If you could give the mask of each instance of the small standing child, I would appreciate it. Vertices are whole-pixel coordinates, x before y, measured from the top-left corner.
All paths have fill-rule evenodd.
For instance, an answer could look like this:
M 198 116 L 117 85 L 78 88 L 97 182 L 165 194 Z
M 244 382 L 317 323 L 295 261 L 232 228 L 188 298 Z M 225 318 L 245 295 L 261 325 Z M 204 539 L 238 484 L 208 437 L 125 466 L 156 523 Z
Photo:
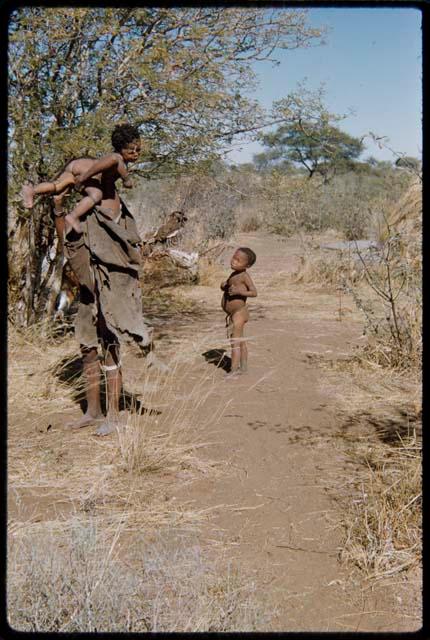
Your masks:
M 244 326 L 250 317 L 246 303 L 247 297 L 257 297 L 257 290 L 250 276 L 246 270 L 256 262 L 256 254 L 250 249 L 246 247 L 240 247 L 233 254 L 230 265 L 233 270 L 228 279 L 221 284 L 221 288 L 224 292 L 222 300 L 222 308 L 227 313 L 226 322 L 228 329 L 228 336 L 231 341 L 232 350 L 231 357 L 231 370 L 228 376 L 233 376 L 247 371 L 247 362 L 248 352 L 246 343 L 243 338 Z
M 140 151 L 140 142 L 136 137 L 135 128 L 131 133 L 131 141 L 124 145 L 124 130 L 127 125 L 121 125 L 112 132 L 112 144 L 115 151 L 97 160 L 89 158 L 80 158 L 74 159 L 67 163 L 58 177 L 55 181 L 38 183 L 38 185 L 25 184 L 22 189 L 23 204 L 25 208 L 32 208 L 34 196 L 41 194 L 46 195 L 63 194 L 72 187 L 84 192 L 85 196 L 70 213 L 64 217 L 66 227 L 72 227 L 76 232 L 81 233 L 82 229 L 79 219 L 96 205 L 100 203 L 103 197 L 102 183 L 107 178 L 122 179 L 124 187 L 132 188 L 132 184 L 127 171 L 127 163 L 137 161 Z M 117 135 L 119 128 L 121 135 Z

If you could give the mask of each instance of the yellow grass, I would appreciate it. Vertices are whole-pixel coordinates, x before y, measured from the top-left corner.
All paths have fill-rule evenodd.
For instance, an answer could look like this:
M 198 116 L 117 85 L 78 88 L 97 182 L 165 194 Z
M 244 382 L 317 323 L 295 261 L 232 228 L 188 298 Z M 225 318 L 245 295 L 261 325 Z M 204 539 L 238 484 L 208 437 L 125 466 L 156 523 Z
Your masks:
M 199 284 L 203 286 L 219 286 L 221 282 L 225 279 L 225 269 L 223 269 L 221 265 L 215 262 L 211 261 L 206 258 L 201 258 L 199 262 Z
M 361 473 L 360 485 L 356 490 L 355 495 L 345 513 L 344 522 L 346 540 L 342 550 L 342 559 L 352 562 L 365 572 L 369 579 L 377 579 L 393 575 L 419 565 L 421 561 L 422 513 L 422 485 L 421 448 L 416 439 L 416 434 L 404 439 L 399 436 L 395 446 L 384 445 L 372 443 L 371 447 L 364 441 L 354 445 L 351 454 L 355 460 L 361 460 L 364 467 Z
M 233 569 L 203 557 L 200 549 L 187 534 L 174 542 L 161 533 L 151 538 L 145 534 L 145 528 L 121 542 L 122 524 L 102 528 L 96 523 L 76 518 L 71 529 L 60 535 L 45 532 L 41 535 L 25 535 L 9 544 L 8 563 L 8 608 L 10 625 L 17 630 L 35 632 L 161 632 L 228 631 L 251 630 L 263 627 L 270 628 L 270 618 L 259 603 L 263 600 L 251 580 L 244 582 Z
M 422 526 L 421 386 L 418 375 L 410 376 L 390 368 L 381 375 L 381 367 L 372 361 L 365 362 L 361 357 L 353 357 L 349 360 L 324 364 L 324 388 L 336 397 L 339 423 L 338 437 L 347 443 L 347 450 L 355 471 L 345 476 L 340 472 L 337 477 L 344 485 L 341 501 L 341 516 L 345 537 L 341 553 L 341 559 L 358 567 L 369 580 L 385 578 L 420 566 Z
M 202 376 L 190 388 L 186 378 L 195 357 L 205 349 L 204 345 L 183 341 L 169 360 L 169 369 L 137 359 L 125 372 L 125 383 L 130 405 L 119 431 L 106 439 L 93 438 L 87 428 L 80 433 L 65 431 L 60 427 L 82 391 L 82 380 L 76 362 L 76 345 L 69 336 L 55 342 L 38 335 L 37 330 L 18 332 L 12 326 L 9 331 L 8 542 L 8 610 L 11 627 L 28 631 L 228 631 L 261 628 L 270 617 L 268 607 L 245 576 L 238 576 L 234 568 L 203 556 L 196 537 L 200 525 L 208 519 L 213 509 L 196 509 L 192 501 L 178 501 L 171 497 L 171 487 L 208 473 L 215 477 L 227 469 L 204 453 L 216 439 L 215 428 L 225 406 L 208 423 L 200 424 L 200 409 L 216 383 Z

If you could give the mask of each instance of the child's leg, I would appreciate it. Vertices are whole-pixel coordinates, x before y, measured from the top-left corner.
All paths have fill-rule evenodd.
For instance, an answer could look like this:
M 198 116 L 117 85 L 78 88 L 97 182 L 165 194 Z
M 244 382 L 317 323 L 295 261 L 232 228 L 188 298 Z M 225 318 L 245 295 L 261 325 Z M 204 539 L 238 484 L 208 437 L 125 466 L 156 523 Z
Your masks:
M 75 179 L 74 175 L 70 172 L 63 172 L 54 182 L 56 189 L 55 194 L 60 194 L 62 193 L 71 187 L 75 185 Z
M 240 345 L 240 369 L 243 373 L 247 371 L 247 369 L 248 349 L 245 341 L 242 341 Z
M 43 182 L 35 186 L 30 184 L 26 184 L 22 187 L 22 191 L 21 193 L 23 201 L 23 206 L 26 208 L 32 208 L 34 197 L 38 195 L 59 194 L 63 192 L 71 186 L 75 184 L 75 179 L 72 173 L 68 172 L 63 172 L 58 178 L 57 180 L 50 182 Z
M 242 309 L 233 314 L 232 319 L 233 327 L 232 331 L 231 344 L 232 351 L 231 352 L 231 373 L 238 371 L 241 360 L 243 337 L 243 332 L 244 326 L 248 319 L 248 314 L 246 309 Z
M 86 195 L 77 205 L 70 214 L 66 215 L 65 218 L 66 223 L 72 227 L 76 232 L 80 233 L 82 232 L 82 228 L 78 219 L 93 208 L 93 207 L 101 202 L 103 195 L 102 190 L 95 187 L 86 187 L 85 190 Z

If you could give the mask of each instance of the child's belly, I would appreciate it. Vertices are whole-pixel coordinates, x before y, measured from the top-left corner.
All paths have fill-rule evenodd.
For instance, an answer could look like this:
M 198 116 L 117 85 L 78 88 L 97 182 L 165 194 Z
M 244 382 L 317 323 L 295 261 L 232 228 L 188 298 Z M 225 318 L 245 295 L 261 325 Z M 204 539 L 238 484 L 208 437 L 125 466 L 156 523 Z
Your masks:
M 243 298 L 239 299 L 229 299 L 224 296 L 222 300 L 222 307 L 225 312 L 230 315 L 234 314 L 237 311 L 241 309 L 246 306 L 246 299 Z

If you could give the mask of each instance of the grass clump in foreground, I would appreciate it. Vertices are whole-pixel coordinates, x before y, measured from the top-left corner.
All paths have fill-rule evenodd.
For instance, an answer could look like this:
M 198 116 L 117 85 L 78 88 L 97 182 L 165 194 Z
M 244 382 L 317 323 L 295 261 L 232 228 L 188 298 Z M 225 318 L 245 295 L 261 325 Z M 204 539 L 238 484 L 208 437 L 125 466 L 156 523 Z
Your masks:
M 352 454 L 355 460 L 360 460 L 364 466 L 359 482 L 359 487 L 353 500 L 349 502 L 344 513 L 344 525 L 346 533 L 346 540 L 341 553 L 342 559 L 353 563 L 363 571 L 368 579 L 377 579 L 391 576 L 419 565 L 421 561 L 422 515 L 422 488 L 421 449 L 415 436 L 403 438 L 398 435 L 396 445 L 355 443 Z
M 422 355 L 422 274 L 421 227 L 422 215 L 421 184 L 414 180 L 394 208 L 379 211 L 381 226 L 381 246 L 372 261 L 358 252 L 355 261 L 323 257 L 320 252 L 308 252 L 298 276 L 301 281 L 333 286 L 352 298 L 365 320 L 366 343 L 356 348 L 354 358 L 342 365 L 344 376 L 342 382 L 336 379 L 336 392 L 340 405 L 349 417 L 350 424 L 361 423 L 362 433 L 353 435 L 349 454 L 358 465 L 354 478 L 349 480 L 353 496 L 342 502 L 341 518 L 346 536 L 340 558 L 355 565 L 370 582 L 402 574 L 412 594 L 416 586 L 414 576 L 420 571 L 422 559 L 422 461 L 419 429 L 421 413 L 420 398 Z M 418 619 L 421 614 L 418 594 L 413 607 Z M 418 431 L 410 427 L 410 415 L 416 426 Z M 402 417 L 391 418 L 395 411 Z
M 238 631 L 268 628 L 269 610 L 252 582 L 224 564 L 204 558 L 196 540 L 200 522 L 206 522 L 211 509 L 196 509 L 190 502 L 172 501 L 168 487 L 180 477 L 187 481 L 204 473 L 220 473 L 219 464 L 200 454 L 219 416 L 214 415 L 202 425 L 201 409 L 216 380 L 195 372 L 191 391 L 188 378 L 197 354 L 205 350 L 205 346 L 181 340 L 166 368 L 147 367 L 144 360 L 130 358 L 124 383 L 130 403 L 125 428 L 108 438 L 89 442 L 90 432 L 75 434 L 56 427 L 55 416 L 73 405 L 81 391 L 81 377 L 69 363 L 77 357 L 71 339 L 56 343 L 46 339 L 42 344 L 27 332 L 19 333 L 11 328 L 9 350 L 11 357 L 10 370 L 8 465 L 10 500 L 8 504 L 8 616 L 11 627 L 26 632 L 165 631 Z
M 236 573 L 227 567 L 222 567 L 202 557 L 200 548 L 185 538 L 171 545 L 160 535 L 148 542 L 143 536 L 127 541 L 127 549 L 134 549 L 133 555 L 127 554 L 118 542 L 119 533 L 99 529 L 93 521 L 76 520 L 66 535 L 49 533 L 31 537 L 25 534 L 10 541 L 8 552 L 8 589 L 7 598 L 9 623 L 15 630 L 39 632 L 138 632 L 245 631 L 265 628 L 269 618 L 261 603 L 253 583 L 241 584 Z

